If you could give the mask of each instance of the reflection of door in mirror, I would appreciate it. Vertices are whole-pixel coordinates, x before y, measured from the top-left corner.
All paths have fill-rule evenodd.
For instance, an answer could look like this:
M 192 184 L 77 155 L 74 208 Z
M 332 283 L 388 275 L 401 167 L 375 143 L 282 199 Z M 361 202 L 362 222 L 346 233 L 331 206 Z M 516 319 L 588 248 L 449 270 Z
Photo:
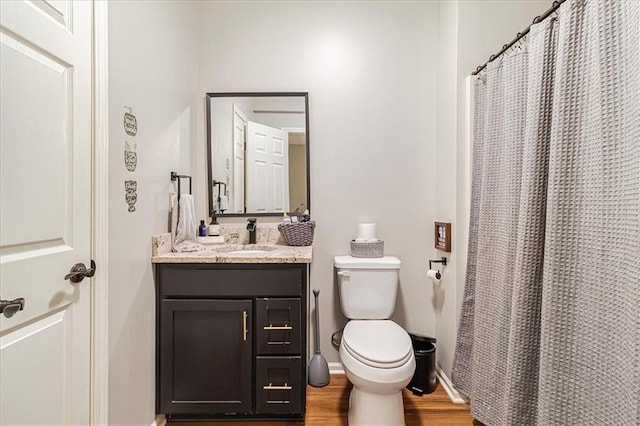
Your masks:
M 245 181 L 245 146 L 247 121 L 246 116 L 234 103 L 233 128 L 233 160 L 232 181 L 229 186 L 230 190 L 230 213 L 244 213 L 245 202 L 244 195 Z
M 309 206 L 308 145 L 308 109 L 306 93 L 207 93 L 208 138 L 207 142 L 209 193 L 209 207 L 220 215 L 221 209 L 218 200 L 219 187 L 224 201 L 224 215 L 280 215 L 284 212 L 302 212 Z M 215 186 L 214 181 L 227 184 Z
M 247 135 L 246 162 L 247 168 L 246 177 L 247 211 L 260 213 L 273 212 L 289 212 L 289 205 L 288 134 L 280 129 L 249 121 L 247 125 Z

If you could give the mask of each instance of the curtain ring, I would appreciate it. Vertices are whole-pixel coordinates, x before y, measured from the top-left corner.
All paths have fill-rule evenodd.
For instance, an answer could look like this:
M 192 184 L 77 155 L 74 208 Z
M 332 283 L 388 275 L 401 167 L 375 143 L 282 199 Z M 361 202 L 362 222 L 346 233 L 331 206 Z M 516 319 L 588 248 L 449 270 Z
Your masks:
M 517 44 L 520 49 L 522 46 L 522 33 L 518 32 L 516 37 L 517 39 Z M 514 44 L 515 46 L 515 43 Z
M 539 15 L 537 16 L 533 19 L 533 24 L 536 24 L 540 22 L 541 15 L 540 17 Z

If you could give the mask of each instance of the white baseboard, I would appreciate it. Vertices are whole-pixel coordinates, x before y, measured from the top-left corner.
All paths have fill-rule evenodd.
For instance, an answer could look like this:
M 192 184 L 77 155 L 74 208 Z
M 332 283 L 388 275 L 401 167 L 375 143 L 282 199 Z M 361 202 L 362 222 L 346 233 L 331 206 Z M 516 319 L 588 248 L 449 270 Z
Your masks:
M 467 398 L 462 394 L 455 389 L 451 381 L 448 377 L 440 367 L 441 366 L 436 366 L 436 375 L 440 383 L 445 390 L 449 397 L 451 401 L 455 404 L 467 404 L 468 402 Z
M 330 374 L 339 375 L 344 375 L 345 373 L 344 369 L 341 363 L 342 362 L 328 362 L 328 365 Z
M 156 415 L 156 417 L 154 421 L 152 422 L 150 426 L 165 426 L 166 424 L 166 418 L 164 414 L 158 414 L 160 415 Z

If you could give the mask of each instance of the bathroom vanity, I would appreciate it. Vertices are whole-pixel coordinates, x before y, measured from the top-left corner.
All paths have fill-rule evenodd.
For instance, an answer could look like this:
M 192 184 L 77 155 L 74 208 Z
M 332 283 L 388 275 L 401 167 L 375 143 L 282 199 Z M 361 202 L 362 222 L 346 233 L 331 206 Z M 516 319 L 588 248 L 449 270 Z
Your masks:
M 155 266 L 156 292 L 156 410 L 171 419 L 196 420 L 232 419 L 297 420 L 304 418 L 306 397 L 308 265 L 311 261 L 311 247 L 294 247 L 274 245 L 226 245 L 215 250 L 191 253 L 158 253 L 151 258 Z

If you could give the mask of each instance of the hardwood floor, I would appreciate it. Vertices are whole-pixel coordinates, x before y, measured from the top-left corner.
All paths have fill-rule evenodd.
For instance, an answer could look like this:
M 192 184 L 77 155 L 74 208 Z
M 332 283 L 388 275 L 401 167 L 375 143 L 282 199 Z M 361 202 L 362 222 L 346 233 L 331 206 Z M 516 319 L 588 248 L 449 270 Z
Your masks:
M 330 384 L 322 388 L 307 387 L 307 410 L 304 422 L 260 422 L 259 426 L 287 426 L 302 425 L 325 426 L 347 426 L 347 420 L 348 402 L 351 385 L 344 375 L 332 375 Z M 413 395 L 410 391 L 405 389 L 403 393 L 405 416 L 407 426 L 425 425 L 434 426 L 446 425 L 451 426 L 463 426 L 480 425 L 471 416 L 468 405 L 453 404 L 442 387 L 439 384 L 435 392 L 421 397 Z M 246 422 L 233 422 L 191 423 L 194 426 L 239 426 L 253 424 Z M 177 426 L 186 426 L 190 423 L 170 423 Z

